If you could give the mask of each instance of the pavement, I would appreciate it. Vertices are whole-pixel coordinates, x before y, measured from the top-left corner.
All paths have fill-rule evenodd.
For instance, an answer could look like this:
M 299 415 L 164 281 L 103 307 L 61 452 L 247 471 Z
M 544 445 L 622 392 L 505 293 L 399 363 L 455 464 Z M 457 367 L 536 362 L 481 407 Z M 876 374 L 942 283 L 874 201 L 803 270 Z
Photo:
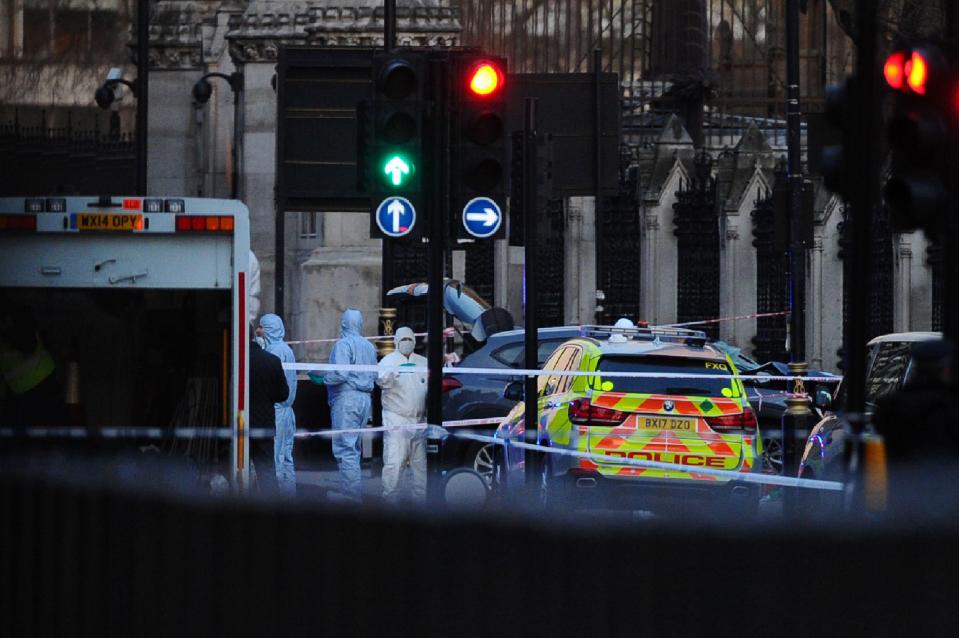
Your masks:
M 339 492 L 340 482 L 339 474 L 333 463 L 331 467 L 314 468 L 302 470 L 298 468 L 296 472 L 297 494 L 299 498 L 315 500 L 336 500 L 336 496 Z M 361 467 L 361 490 L 364 502 L 369 503 L 377 503 L 382 501 L 382 463 L 380 459 L 363 460 Z M 400 487 L 402 493 L 409 496 L 411 488 L 411 472 L 407 466 L 401 476 Z
M 318 501 L 337 501 L 336 496 L 339 492 L 339 475 L 334 462 L 324 463 L 308 463 L 305 469 L 297 469 L 296 474 L 298 499 Z M 382 460 L 377 458 L 363 460 L 361 470 L 362 479 L 361 486 L 364 503 L 369 504 L 382 503 Z M 782 518 L 781 492 L 775 491 L 760 500 L 757 517 L 761 521 L 774 521 Z M 638 524 L 661 518 L 660 514 L 644 510 L 638 510 L 631 512 L 616 511 L 604 513 L 607 516 L 618 519 L 630 519 Z M 401 478 L 400 487 L 407 496 L 410 492 L 411 473 L 407 467 Z M 596 516 L 603 515 L 603 512 L 591 510 L 591 515 Z

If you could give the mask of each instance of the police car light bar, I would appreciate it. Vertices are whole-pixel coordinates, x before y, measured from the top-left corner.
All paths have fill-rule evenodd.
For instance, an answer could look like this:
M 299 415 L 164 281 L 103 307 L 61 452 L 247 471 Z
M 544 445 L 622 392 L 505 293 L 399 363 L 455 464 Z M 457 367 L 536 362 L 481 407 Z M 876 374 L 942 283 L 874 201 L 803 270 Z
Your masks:
M 582 325 L 580 329 L 580 335 L 600 339 L 608 339 L 614 334 L 637 340 L 656 340 L 667 341 L 700 347 L 704 346 L 707 340 L 707 336 L 703 331 L 680 328 L 639 327 L 624 327 L 593 325 Z

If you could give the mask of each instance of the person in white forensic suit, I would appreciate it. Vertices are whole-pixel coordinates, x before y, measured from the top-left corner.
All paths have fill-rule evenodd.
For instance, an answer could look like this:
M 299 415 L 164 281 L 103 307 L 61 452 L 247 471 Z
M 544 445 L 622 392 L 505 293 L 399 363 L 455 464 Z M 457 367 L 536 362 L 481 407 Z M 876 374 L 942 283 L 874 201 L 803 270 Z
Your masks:
M 427 358 L 414 353 L 415 336 L 411 328 L 403 326 L 398 329 L 394 337 L 395 351 L 382 359 L 378 365 L 383 368 L 397 367 L 401 369 L 385 370 L 378 373 L 377 383 L 382 390 L 382 403 L 383 423 L 385 427 L 422 423 L 425 419 L 427 390 L 427 373 L 423 371 L 402 371 L 403 367 L 427 368 Z M 425 503 L 427 485 L 426 428 L 384 431 L 382 480 L 383 486 L 383 498 L 388 503 L 397 503 L 400 499 L 399 484 L 404 467 L 408 462 L 412 473 L 412 501 L 421 504 Z

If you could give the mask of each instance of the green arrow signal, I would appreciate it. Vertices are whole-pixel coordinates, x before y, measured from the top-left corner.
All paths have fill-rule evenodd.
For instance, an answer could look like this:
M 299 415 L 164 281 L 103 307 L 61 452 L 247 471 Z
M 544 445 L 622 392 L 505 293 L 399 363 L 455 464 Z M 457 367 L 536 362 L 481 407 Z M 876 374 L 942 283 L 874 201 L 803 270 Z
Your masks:
M 401 186 L 405 178 L 404 176 L 408 176 L 412 172 L 412 168 L 400 155 L 395 155 L 388 160 L 384 167 L 384 172 L 390 179 L 394 186 Z

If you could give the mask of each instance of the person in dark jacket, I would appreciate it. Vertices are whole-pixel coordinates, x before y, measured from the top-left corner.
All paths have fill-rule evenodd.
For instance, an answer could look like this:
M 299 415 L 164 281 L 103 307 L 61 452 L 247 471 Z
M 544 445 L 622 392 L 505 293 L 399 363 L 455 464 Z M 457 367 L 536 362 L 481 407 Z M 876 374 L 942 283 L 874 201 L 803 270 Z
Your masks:
M 250 341 L 249 428 L 254 429 L 264 429 L 271 433 L 268 437 L 250 439 L 250 458 L 257 475 L 257 481 L 262 492 L 276 493 L 277 487 L 274 464 L 274 444 L 272 435 L 275 431 L 275 404 L 285 401 L 289 395 L 289 387 L 279 358 L 267 352 L 254 341 Z

